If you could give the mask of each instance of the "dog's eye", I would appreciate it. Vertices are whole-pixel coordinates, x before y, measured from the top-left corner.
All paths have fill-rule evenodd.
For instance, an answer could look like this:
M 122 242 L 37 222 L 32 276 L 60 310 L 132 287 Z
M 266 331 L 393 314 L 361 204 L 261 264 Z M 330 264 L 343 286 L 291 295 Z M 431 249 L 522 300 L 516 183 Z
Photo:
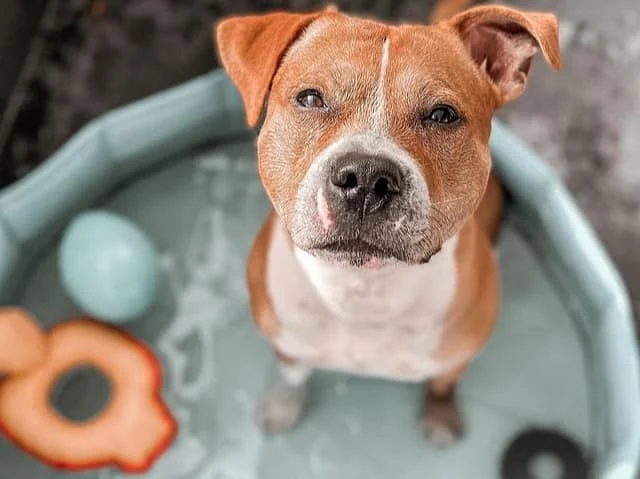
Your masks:
M 444 124 L 450 124 L 455 122 L 459 120 L 459 116 L 455 109 L 448 105 L 438 105 L 431 110 L 423 119 L 423 124 L 431 123 Z
M 297 95 L 296 100 L 302 107 L 308 108 L 321 109 L 326 107 L 325 103 L 322 97 L 321 93 L 316 90 L 309 89 L 301 92 Z

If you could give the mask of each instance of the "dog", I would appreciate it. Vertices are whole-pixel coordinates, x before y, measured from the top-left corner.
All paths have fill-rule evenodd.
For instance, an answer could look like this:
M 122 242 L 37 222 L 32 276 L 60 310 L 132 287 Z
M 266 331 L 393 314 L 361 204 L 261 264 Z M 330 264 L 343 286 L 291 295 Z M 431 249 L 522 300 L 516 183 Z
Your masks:
M 214 27 L 221 62 L 242 98 L 249 126 L 261 125 L 257 139 L 258 172 L 273 209 L 256 236 L 246 267 L 251 311 L 256 325 L 271 344 L 279 361 L 279 377 L 260 402 L 257 419 L 267 433 L 279 433 L 294 427 L 305 413 L 310 377 L 316 368 L 425 384 L 421 424 L 428 438 L 439 446 L 450 446 L 465 430 L 455 399 L 455 384 L 491 336 L 499 313 L 499 278 L 493 246 L 500 229 L 503 199 L 502 188 L 494 174 L 488 145 L 493 112 L 524 93 L 534 56 L 540 51 L 552 68 L 561 68 L 557 18 L 550 13 L 526 12 L 503 6 L 476 6 L 452 15 L 447 5 L 435 11 L 432 23 L 388 25 L 371 19 L 345 15 L 333 7 L 309 13 L 278 12 L 225 18 Z M 449 0 L 454 6 L 468 3 L 463 0 Z

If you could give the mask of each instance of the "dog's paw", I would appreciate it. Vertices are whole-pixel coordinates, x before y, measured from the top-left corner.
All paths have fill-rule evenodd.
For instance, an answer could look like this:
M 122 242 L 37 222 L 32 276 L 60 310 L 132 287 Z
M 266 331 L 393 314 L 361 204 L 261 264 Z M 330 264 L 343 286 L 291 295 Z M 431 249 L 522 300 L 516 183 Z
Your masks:
M 422 420 L 422 427 L 425 434 L 431 443 L 442 450 L 450 447 L 457 443 L 462 437 L 464 433 L 464 426 L 455 402 L 452 398 L 441 399 L 429 398 L 426 405 L 426 413 Z
M 281 382 L 268 392 L 262 399 L 259 405 L 257 416 L 258 423 L 264 433 L 271 434 L 278 434 L 289 430 L 295 427 L 304 413 L 307 401 L 307 388 L 303 386 L 294 387 Z

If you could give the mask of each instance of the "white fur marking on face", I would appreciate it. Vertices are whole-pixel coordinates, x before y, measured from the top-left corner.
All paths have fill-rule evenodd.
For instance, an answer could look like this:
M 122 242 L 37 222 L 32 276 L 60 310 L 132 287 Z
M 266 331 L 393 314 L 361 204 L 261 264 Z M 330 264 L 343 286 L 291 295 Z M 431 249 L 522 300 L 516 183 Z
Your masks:
M 279 351 L 312 368 L 336 370 L 357 374 L 409 381 L 422 381 L 442 373 L 455 365 L 442 363 L 434 357 L 440 343 L 447 314 L 455 297 L 457 282 L 457 265 L 456 261 L 457 235 L 445 243 L 441 251 L 426 265 L 398 265 L 376 269 L 353 268 L 327 263 L 302 251 L 292 249 L 283 225 L 278 221 L 273 230 L 267 261 L 267 287 L 280 327 L 280 334 L 271 339 Z
M 317 195 L 317 206 L 318 214 L 320 218 L 322 225 L 325 231 L 329 230 L 332 225 L 334 221 L 327 201 L 324 195 L 322 188 L 319 188 Z
M 386 117 L 385 113 L 386 109 L 385 88 L 385 82 L 389 61 L 389 49 L 390 39 L 386 38 L 383 44 L 381 60 L 381 65 L 375 94 L 373 119 L 374 123 L 373 130 L 381 134 L 386 131 Z
M 394 225 L 394 229 L 396 232 L 400 230 L 402 228 L 402 224 L 403 224 L 407 217 L 407 215 L 404 215 L 398 219 L 395 223 Z

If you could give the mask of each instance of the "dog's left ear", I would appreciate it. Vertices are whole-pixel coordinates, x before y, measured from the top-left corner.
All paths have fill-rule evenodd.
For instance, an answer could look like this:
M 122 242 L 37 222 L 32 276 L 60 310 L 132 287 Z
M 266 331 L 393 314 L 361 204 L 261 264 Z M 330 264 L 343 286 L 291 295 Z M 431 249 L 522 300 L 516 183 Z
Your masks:
M 553 14 L 522 12 L 511 8 L 499 6 L 482 6 L 467 10 L 446 21 L 450 25 L 456 30 L 468 48 L 471 56 L 477 65 L 486 72 L 497 90 L 499 106 L 520 96 L 525 90 L 532 61 L 535 54 L 540 50 L 549 64 L 557 70 L 562 66 L 559 45 L 559 30 L 557 18 Z
M 260 117 L 264 102 L 281 59 L 289 47 L 308 25 L 319 16 L 333 13 L 332 9 L 315 13 L 302 14 L 279 12 L 261 15 L 233 17 L 222 21 L 214 28 L 221 62 L 241 95 L 245 106 L 247 121 L 250 126 L 255 126 Z

